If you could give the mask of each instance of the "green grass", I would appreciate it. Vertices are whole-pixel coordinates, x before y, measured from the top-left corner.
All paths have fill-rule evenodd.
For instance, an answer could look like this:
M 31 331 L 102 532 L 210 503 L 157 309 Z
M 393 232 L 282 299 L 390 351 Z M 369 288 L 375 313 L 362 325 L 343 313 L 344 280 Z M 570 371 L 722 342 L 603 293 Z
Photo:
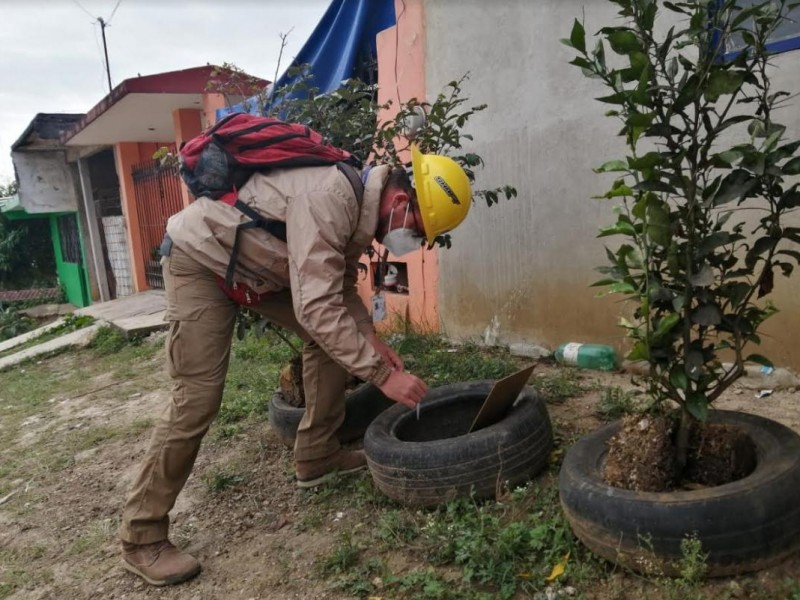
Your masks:
M 464 381 L 501 378 L 511 374 L 520 369 L 527 362 L 511 355 L 507 348 L 484 348 L 471 341 L 456 347 L 437 335 L 421 334 L 412 331 L 403 335 L 396 334 L 389 337 L 390 341 L 398 340 L 392 345 L 404 360 L 407 370 L 422 378 L 432 387 Z
M 277 387 L 280 369 L 294 356 L 287 344 L 270 332 L 261 337 L 251 331 L 241 340 L 237 340 L 233 343 L 230 364 L 223 399 L 214 434 L 220 440 L 237 434 L 238 429 L 223 429 L 251 417 L 266 418 L 269 402 L 274 391 Z M 292 341 L 297 345 L 303 345 L 296 336 Z
M 48 568 L 42 568 L 37 561 L 44 557 L 47 551 L 46 547 L 42 545 L 29 546 L 0 549 L 0 599 L 6 598 L 22 587 L 29 586 L 43 585 L 53 581 L 53 572 Z
M 570 556 L 566 573 L 559 579 L 559 583 L 575 585 L 607 576 L 607 569 L 583 548 L 573 536 L 560 510 L 555 477 L 551 475 L 513 491 L 500 502 L 461 498 L 432 511 L 414 510 L 380 498 L 369 478 L 336 487 L 336 493 L 328 495 L 316 494 L 307 509 L 307 515 L 331 514 L 344 504 L 370 514 L 372 526 L 355 528 L 341 535 L 335 547 L 317 564 L 321 576 L 332 581 L 332 585 L 357 597 L 418 598 L 479 600 L 499 598 L 532 597 L 547 586 L 545 579 L 555 564 Z M 379 560 L 385 554 L 401 552 L 419 561 L 420 566 L 392 575 Z M 317 518 L 320 524 L 330 521 L 325 516 Z
M 94 318 L 85 314 L 80 316 L 70 313 L 64 316 L 64 321 L 59 325 L 21 344 L 0 353 L 0 358 L 10 355 L 57 338 L 61 336 L 86 327 L 90 325 L 94 322 Z

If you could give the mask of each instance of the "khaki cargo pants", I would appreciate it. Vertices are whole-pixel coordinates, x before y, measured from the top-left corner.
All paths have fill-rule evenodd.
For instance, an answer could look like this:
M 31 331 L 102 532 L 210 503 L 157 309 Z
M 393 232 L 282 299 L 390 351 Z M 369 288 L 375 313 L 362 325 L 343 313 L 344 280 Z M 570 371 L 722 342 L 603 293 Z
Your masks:
M 162 261 L 168 306 L 167 311 L 170 327 L 166 342 L 169 373 L 174 381 L 172 399 L 155 427 L 147 452 L 124 509 L 120 537 L 125 541 L 138 544 L 152 543 L 168 538 L 169 514 L 191 471 L 204 436 L 220 408 L 229 359 L 237 307 L 219 287 L 213 274 L 177 247 L 173 247 L 171 254 Z M 304 370 L 303 375 L 307 407 L 297 433 L 295 448 L 295 460 L 310 460 L 327 457 L 339 449 L 336 433 L 344 419 L 344 392 L 348 373 L 314 343 L 295 318 L 290 293 L 277 293 L 251 308 L 273 322 L 298 334 L 305 343 L 303 358 Z

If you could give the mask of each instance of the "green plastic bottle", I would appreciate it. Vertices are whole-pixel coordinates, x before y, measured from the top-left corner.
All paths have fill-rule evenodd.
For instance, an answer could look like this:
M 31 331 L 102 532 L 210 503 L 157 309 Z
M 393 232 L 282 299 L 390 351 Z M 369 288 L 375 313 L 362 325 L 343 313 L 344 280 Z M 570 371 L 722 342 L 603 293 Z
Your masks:
M 608 345 L 594 344 L 568 343 L 559 346 L 555 352 L 555 358 L 561 364 L 583 368 L 607 371 L 614 371 L 617 367 L 617 358 L 614 349 Z

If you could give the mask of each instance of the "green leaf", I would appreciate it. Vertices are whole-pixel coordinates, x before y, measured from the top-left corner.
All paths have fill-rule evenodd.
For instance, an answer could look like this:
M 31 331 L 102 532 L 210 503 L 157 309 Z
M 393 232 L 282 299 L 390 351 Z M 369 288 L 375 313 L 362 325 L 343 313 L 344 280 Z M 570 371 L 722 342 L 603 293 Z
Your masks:
M 674 187 L 663 181 L 655 180 L 650 181 L 643 181 L 635 185 L 633 189 L 654 192 L 666 193 L 675 195 L 679 195 L 677 191 Z
M 759 256 L 773 249 L 777 243 L 778 240 L 768 236 L 764 236 L 756 240 L 752 247 L 747 253 L 745 259 L 745 265 L 751 270 L 756 264 Z
M 675 313 L 671 313 L 660 320 L 657 328 L 653 333 L 653 337 L 657 340 L 661 339 L 681 321 L 681 316 Z
M 630 31 L 623 30 L 619 31 L 615 31 L 608 34 L 607 38 L 611 47 L 617 54 L 626 55 L 635 52 L 641 52 L 642 48 L 635 34 Z
M 751 354 L 745 358 L 745 362 L 752 362 L 763 366 L 770 367 L 774 367 L 773 363 L 767 358 L 762 355 L 756 354 Z
M 669 379 L 670 382 L 675 388 L 686 391 L 689 381 L 684 369 L 682 365 L 676 365 L 670 370 Z
M 783 165 L 782 170 L 785 175 L 796 175 L 800 174 L 800 157 L 796 157 Z
M 647 212 L 647 236 L 656 244 L 662 246 L 668 246 L 671 239 L 671 234 L 669 210 L 665 203 L 655 202 L 648 203 Z
M 717 207 L 733 200 L 745 197 L 756 187 L 758 180 L 750 173 L 742 169 L 737 169 L 728 174 L 722 181 L 718 190 L 713 199 L 713 206 Z
M 612 285 L 617 283 L 617 279 L 608 278 L 604 278 L 593 283 L 588 287 L 603 287 Z
M 625 197 L 633 196 L 634 194 L 633 190 L 626 185 L 622 184 L 614 187 L 602 197 L 606 198 Z
M 692 321 L 698 325 L 707 327 L 717 325 L 722 321 L 722 314 L 718 307 L 712 304 L 707 304 L 696 309 L 692 314 Z
M 595 99 L 599 101 L 606 103 L 624 105 L 628 100 L 632 92 L 625 91 L 621 91 L 611 95 L 597 98 Z
M 727 298 L 730 302 L 731 307 L 735 310 L 737 309 L 750 292 L 751 287 L 748 283 L 742 282 L 733 282 L 723 286 L 720 292 L 721 296 Z
M 611 285 L 609 289 L 609 293 L 619 293 L 632 294 L 636 292 L 636 288 L 632 285 L 628 283 L 622 282 L 618 282 Z
M 575 18 L 570 37 L 570 42 L 573 48 L 582 53 L 586 52 L 585 34 L 585 30 L 582 24 Z
M 634 236 L 636 233 L 634 226 L 626 222 L 620 221 L 613 225 L 600 228 L 600 232 L 597 237 L 605 237 L 615 235 L 623 235 Z
M 650 356 L 649 351 L 647 345 L 642 341 L 640 340 L 635 343 L 630 351 L 627 355 L 626 358 L 631 361 L 649 360 Z
M 715 279 L 713 269 L 708 265 L 703 265 L 699 272 L 695 273 L 689 277 L 689 282 L 692 286 L 700 288 L 710 287 L 714 282 Z
M 744 122 L 749 121 L 753 119 L 753 117 L 749 115 L 738 115 L 725 120 L 719 124 L 716 130 L 717 134 L 730 127 L 737 124 Z
M 628 158 L 628 164 L 630 168 L 638 170 L 651 169 L 662 164 L 663 162 L 663 158 L 659 152 L 651 151 L 640 157 L 634 158 Z
M 628 170 L 628 166 L 626 162 L 622 160 L 611 160 L 592 170 L 596 173 L 627 171 Z
M 732 165 L 739 161 L 744 157 L 743 153 L 737 150 L 731 150 L 714 155 L 719 161 L 728 165 Z
M 634 217 L 640 220 L 644 220 L 646 217 L 646 210 L 648 205 L 650 201 L 659 201 L 653 194 L 645 194 L 635 203 L 631 212 Z
M 704 92 L 706 99 L 711 102 L 717 101 L 720 96 L 736 92 L 742 85 L 744 81 L 744 74 L 738 71 L 724 70 L 717 70 L 712 72 L 707 82 Z
M 679 70 L 679 64 L 677 58 L 673 57 L 667 64 L 667 75 L 670 79 L 674 79 L 677 74 L 678 74 Z
M 773 162 L 779 162 L 793 155 L 800 147 L 800 140 L 783 145 L 772 153 L 770 157 Z
M 715 249 L 731 242 L 731 234 L 726 231 L 719 231 L 713 233 L 704 239 L 701 240 L 697 247 L 699 256 L 703 257 L 709 254 Z
M 708 417 L 709 402 L 705 394 L 698 392 L 690 392 L 686 400 L 686 408 L 690 414 L 701 422 L 705 422 Z
M 645 113 L 633 112 L 626 121 L 626 124 L 631 127 L 638 127 L 649 128 L 653 121 L 655 117 L 655 113 Z

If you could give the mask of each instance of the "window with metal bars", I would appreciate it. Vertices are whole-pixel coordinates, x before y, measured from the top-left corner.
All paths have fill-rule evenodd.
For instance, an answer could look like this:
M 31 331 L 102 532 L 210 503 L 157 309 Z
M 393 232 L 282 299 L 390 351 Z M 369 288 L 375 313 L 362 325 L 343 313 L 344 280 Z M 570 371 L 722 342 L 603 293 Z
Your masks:
M 68 214 L 57 217 L 57 225 L 59 233 L 61 251 L 63 260 L 70 263 L 81 263 L 81 258 L 80 239 L 77 218 L 75 214 Z

